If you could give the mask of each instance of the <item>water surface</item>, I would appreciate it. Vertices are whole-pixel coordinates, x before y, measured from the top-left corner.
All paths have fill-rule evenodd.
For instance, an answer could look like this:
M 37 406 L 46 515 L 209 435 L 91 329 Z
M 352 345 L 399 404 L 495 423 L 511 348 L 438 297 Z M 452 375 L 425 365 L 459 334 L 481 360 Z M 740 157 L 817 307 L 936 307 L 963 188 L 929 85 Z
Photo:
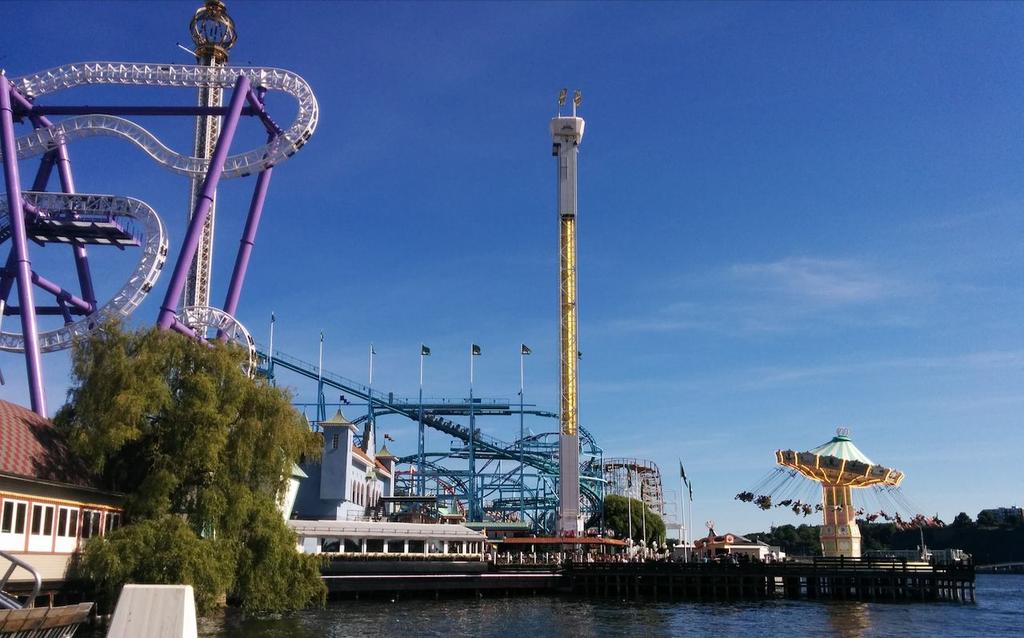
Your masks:
M 726 603 L 639 603 L 634 601 L 586 600 L 548 596 L 499 598 L 404 599 L 394 602 L 384 599 L 330 602 L 326 608 L 267 618 L 245 618 L 233 611 L 200 621 L 200 635 L 206 638 L 321 638 L 402 636 L 539 638 L 548 636 L 581 637 L 649 637 L 703 635 L 751 638 L 774 635 L 809 636 L 933 636 L 1024 636 L 1024 576 L 978 575 L 976 604 L 938 603 L 924 604 L 790 601 L 786 600 Z

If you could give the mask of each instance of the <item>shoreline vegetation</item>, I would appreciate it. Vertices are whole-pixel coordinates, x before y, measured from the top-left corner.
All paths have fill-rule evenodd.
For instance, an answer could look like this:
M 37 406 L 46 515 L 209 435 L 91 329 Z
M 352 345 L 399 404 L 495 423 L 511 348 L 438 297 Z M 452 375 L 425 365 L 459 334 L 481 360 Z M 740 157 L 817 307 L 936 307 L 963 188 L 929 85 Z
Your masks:
M 295 534 L 287 527 L 278 504 L 294 464 L 303 458 L 319 458 L 321 441 L 291 404 L 290 394 L 258 378 L 250 379 L 242 370 L 243 354 L 237 346 L 220 344 L 204 345 L 175 333 L 150 329 L 131 332 L 112 322 L 75 344 L 72 355 L 72 382 L 67 401 L 53 421 L 105 488 L 125 494 L 126 525 L 88 543 L 70 576 L 82 582 L 101 608 L 111 610 L 123 583 L 188 584 L 194 587 L 198 611 L 205 615 L 225 603 L 248 612 L 280 612 L 323 603 L 326 594 L 316 557 L 298 553 Z
M 966 513 L 960 513 L 952 524 L 942 528 L 924 528 L 923 533 L 925 544 L 930 549 L 960 549 L 971 555 L 974 562 L 979 565 L 1024 561 L 1024 522 L 1014 520 L 998 523 L 986 521 L 981 516 L 981 523 L 973 522 Z M 796 526 L 787 524 L 774 527 L 771 531 L 745 534 L 748 538 L 779 546 L 790 555 L 815 556 L 821 554 L 819 535 L 820 526 L 803 524 Z M 912 550 L 918 548 L 921 542 L 921 533 L 918 529 L 898 530 L 893 523 L 859 523 L 864 550 Z

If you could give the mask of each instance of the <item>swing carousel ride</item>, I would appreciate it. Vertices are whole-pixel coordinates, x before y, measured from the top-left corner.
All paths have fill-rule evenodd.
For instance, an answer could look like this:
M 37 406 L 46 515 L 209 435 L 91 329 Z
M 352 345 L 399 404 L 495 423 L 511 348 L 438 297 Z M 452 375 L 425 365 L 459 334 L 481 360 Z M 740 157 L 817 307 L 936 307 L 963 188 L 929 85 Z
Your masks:
M 874 463 L 853 444 L 847 428 L 838 428 L 836 436 L 829 441 L 808 451 L 776 450 L 777 467 L 752 490 L 739 493 L 735 498 L 744 502 L 752 502 L 765 511 L 777 507 L 790 509 L 797 515 L 808 516 L 816 512 L 824 515 L 820 536 L 823 554 L 829 556 L 861 557 L 861 537 L 857 519 L 872 523 L 881 520 L 895 523 L 898 529 L 943 526 L 942 520 L 920 514 L 901 515 L 901 511 L 905 513 L 918 511 L 899 488 L 905 473 L 895 469 Z M 815 484 L 821 487 L 821 501 L 816 503 L 808 502 L 815 498 L 806 492 L 815 491 Z M 870 513 L 866 506 L 872 498 L 877 509 Z M 858 491 L 859 508 L 853 501 L 854 490 Z

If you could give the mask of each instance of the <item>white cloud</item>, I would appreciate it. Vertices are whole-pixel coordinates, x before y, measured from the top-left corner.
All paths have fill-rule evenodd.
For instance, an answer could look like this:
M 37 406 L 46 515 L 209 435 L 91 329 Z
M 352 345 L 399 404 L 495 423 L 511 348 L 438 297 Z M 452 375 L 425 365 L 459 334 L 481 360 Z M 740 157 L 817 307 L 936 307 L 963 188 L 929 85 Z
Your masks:
M 730 267 L 729 272 L 736 281 L 766 292 L 799 300 L 810 301 L 829 306 L 869 303 L 905 294 L 906 286 L 895 279 L 879 272 L 861 262 L 853 260 L 820 259 L 804 257 L 789 257 L 775 262 L 739 264 Z
M 834 325 L 905 325 L 912 322 L 892 304 L 920 292 L 908 283 L 866 262 L 852 259 L 828 259 L 805 257 L 789 257 L 771 262 L 733 264 L 702 277 L 689 279 L 676 289 L 663 293 L 700 301 L 675 301 L 642 314 L 614 319 L 604 325 L 605 330 L 616 333 L 663 333 L 699 331 L 746 335 L 806 328 L 812 320 L 815 327 Z

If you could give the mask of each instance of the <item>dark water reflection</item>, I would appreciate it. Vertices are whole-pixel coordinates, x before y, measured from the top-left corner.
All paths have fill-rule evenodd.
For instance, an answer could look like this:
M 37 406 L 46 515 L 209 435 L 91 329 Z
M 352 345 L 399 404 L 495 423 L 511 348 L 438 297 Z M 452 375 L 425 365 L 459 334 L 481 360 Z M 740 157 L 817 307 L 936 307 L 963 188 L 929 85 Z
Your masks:
M 699 635 L 732 636 L 748 638 L 771 635 L 862 637 L 867 636 L 997 636 L 1024 635 L 1024 576 L 1000 576 L 979 575 L 977 605 L 946 604 L 893 604 L 784 601 L 737 603 L 640 603 L 629 601 L 590 601 L 555 597 L 474 599 L 462 598 L 441 600 L 411 599 L 392 603 L 383 599 L 331 603 L 327 608 L 268 618 L 244 618 L 235 612 L 202 621 L 199 634 L 207 638 L 328 638 L 352 636 L 367 638 L 390 636 L 501 637 L 525 638 L 595 636 L 628 638 Z

